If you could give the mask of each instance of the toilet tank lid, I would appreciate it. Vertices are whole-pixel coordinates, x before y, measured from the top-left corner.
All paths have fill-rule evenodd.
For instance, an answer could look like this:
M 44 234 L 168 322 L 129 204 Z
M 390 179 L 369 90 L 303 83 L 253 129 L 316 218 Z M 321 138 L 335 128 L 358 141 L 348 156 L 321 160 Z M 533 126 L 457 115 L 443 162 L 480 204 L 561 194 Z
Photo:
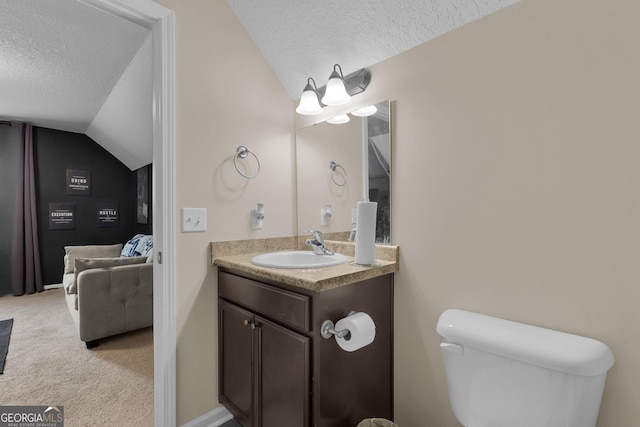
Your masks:
M 613 353 L 607 345 L 599 341 L 589 338 L 517 322 L 461 310 L 449 309 L 442 313 L 437 324 L 437 331 L 444 341 L 474 348 L 505 357 L 553 370 L 581 376 L 595 376 L 605 373 L 614 363 Z

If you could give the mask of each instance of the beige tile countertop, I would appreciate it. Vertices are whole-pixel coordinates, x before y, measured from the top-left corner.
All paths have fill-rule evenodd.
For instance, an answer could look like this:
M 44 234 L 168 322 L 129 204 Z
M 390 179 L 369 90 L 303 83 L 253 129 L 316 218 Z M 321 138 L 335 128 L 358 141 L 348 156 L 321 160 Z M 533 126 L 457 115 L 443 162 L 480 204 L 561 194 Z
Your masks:
M 299 248 L 299 239 L 295 237 L 223 242 L 211 242 L 212 264 L 217 266 L 250 274 L 258 277 L 317 292 L 323 291 L 391 273 L 398 271 L 398 246 L 376 245 L 376 264 L 372 266 L 363 266 L 354 264 L 353 260 L 354 250 L 354 244 L 349 242 L 326 241 L 327 246 L 335 252 L 348 256 L 350 260 L 346 263 L 336 266 L 317 268 L 293 269 L 260 267 L 251 263 L 251 259 L 258 254 L 282 250 L 306 250 L 306 247 Z

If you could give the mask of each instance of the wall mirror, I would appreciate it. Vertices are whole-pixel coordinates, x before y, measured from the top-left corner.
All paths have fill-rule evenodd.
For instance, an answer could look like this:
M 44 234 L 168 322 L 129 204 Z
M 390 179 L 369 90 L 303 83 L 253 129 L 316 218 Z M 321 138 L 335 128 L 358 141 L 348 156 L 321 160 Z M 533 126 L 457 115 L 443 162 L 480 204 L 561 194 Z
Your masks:
M 391 145 L 390 130 L 390 104 L 388 100 L 375 104 L 375 113 L 365 117 L 360 117 L 347 113 L 348 123 L 338 124 L 323 122 L 296 130 L 298 235 L 304 235 L 307 230 L 320 230 L 328 240 L 348 240 L 351 230 L 355 228 L 355 221 L 357 202 L 367 199 L 378 203 L 377 214 L 376 243 L 391 243 L 390 214 Z

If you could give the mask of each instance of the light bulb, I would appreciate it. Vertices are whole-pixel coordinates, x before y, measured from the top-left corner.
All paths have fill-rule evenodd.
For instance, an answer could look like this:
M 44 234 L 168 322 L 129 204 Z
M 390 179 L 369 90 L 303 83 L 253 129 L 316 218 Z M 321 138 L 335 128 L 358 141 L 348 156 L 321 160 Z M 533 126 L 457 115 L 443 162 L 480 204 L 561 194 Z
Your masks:
M 326 86 L 325 94 L 321 100 L 323 104 L 331 106 L 346 104 L 352 97 L 347 93 L 342 75 L 341 74 L 342 72 L 340 66 L 336 63 L 334 70 L 331 74 Z M 340 69 L 340 74 L 339 72 L 335 69 Z
M 301 96 L 299 105 L 296 109 L 296 112 L 303 115 L 313 115 L 318 114 L 322 112 L 322 108 L 319 103 L 317 93 L 315 89 L 311 86 L 311 81 L 314 80 L 310 78 L 307 83 Z
M 345 114 L 341 114 L 343 115 L 339 115 L 327 120 L 327 123 L 336 124 L 342 124 L 346 123 L 350 121 L 350 118 Z
M 352 114 L 352 115 L 360 117 L 365 117 L 370 116 L 376 113 L 377 112 L 377 108 L 373 105 L 369 105 L 369 106 L 362 107 L 350 113 Z

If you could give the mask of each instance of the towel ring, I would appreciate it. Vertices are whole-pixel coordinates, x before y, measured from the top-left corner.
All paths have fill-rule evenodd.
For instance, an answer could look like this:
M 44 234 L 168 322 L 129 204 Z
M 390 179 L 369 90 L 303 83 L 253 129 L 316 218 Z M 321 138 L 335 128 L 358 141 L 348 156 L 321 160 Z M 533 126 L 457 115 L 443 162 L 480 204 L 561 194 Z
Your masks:
M 347 175 L 346 171 L 343 166 L 339 164 L 332 160 L 329 164 L 330 169 L 331 173 L 330 174 L 332 182 L 338 186 L 342 187 L 346 185 L 347 183 Z M 344 180 L 342 182 L 338 182 L 335 180 L 335 176 L 334 172 L 339 168 L 342 170 L 342 174 L 338 173 L 337 174 L 341 176 Z
M 250 151 L 247 147 L 243 146 L 239 146 L 236 151 L 233 162 L 236 170 L 240 175 L 248 179 L 252 179 L 258 176 L 261 167 L 260 162 L 256 154 Z M 255 158 L 257 165 L 257 172 L 253 175 L 248 175 L 242 172 L 238 167 L 237 163 L 237 159 L 240 158 L 244 159 L 249 155 L 247 154 L 251 154 Z

